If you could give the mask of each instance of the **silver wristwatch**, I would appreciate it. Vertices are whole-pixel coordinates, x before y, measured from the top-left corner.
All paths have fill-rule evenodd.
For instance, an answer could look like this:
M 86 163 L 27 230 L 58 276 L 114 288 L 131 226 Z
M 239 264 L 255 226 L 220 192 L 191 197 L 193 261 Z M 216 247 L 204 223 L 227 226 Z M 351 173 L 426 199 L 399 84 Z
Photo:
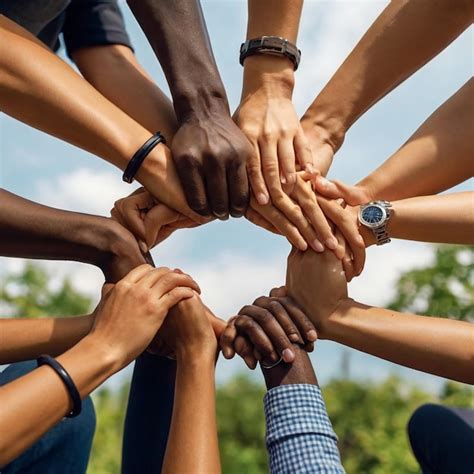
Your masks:
M 377 245 L 382 245 L 390 242 L 391 240 L 387 231 L 387 224 L 391 215 L 391 203 L 387 201 L 374 201 L 360 206 L 358 217 L 360 224 L 372 230 L 375 237 Z

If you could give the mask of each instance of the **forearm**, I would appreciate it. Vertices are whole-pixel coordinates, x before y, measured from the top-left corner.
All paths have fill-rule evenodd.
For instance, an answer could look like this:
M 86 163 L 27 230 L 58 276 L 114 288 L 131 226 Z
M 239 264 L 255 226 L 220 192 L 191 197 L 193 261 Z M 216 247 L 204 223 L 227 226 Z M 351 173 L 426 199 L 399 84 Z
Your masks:
M 392 202 L 391 215 L 387 225 L 388 234 L 392 238 L 425 242 L 453 244 L 474 244 L 474 192 L 469 192 L 417 197 Z M 366 246 L 374 245 L 376 240 L 372 230 L 360 225 L 360 231 Z
M 436 194 L 466 180 L 474 175 L 474 163 L 472 159 L 472 137 L 474 133 L 474 123 L 472 119 L 472 112 L 474 105 L 474 80 L 470 79 L 464 86 L 434 112 L 402 147 L 378 168 L 358 184 L 366 193 L 370 199 L 383 199 L 394 200 L 421 195 Z
M 48 354 L 54 356 L 61 354 L 71 348 L 90 332 L 93 322 L 93 315 L 88 315 L 79 317 L 61 318 L 35 319 L 0 319 L 0 364 L 7 364 L 25 360 L 35 359 L 42 354 Z
M 105 159 L 123 170 L 133 154 L 149 137 L 150 133 L 102 96 L 98 91 L 77 74 L 67 64 L 41 45 L 28 32 L 4 17 L 0 17 L 0 31 L 2 50 L 0 57 L 0 106 L 4 112 L 32 126 L 71 143 Z M 46 76 L 43 71 L 49 71 Z M 26 99 L 28 106 L 24 107 Z
M 196 354 L 191 357 L 182 358 L 178 355 L 175 396 L 170 434 L 167 446 L 163 468 L 163 474 L 178 474 L 184 472 L 220 473 L 220 463 L 218 446 L 215 401 L 215 386 L 214 382 L 215 364 L 214 357 L 207 355 L 201 356 Z
M 325 324 L 322 331 L 323 337 L 404 366 L 467 383 L 474 383 L 473 365 L 474 361 L 474 325 L 466 322 L 401 313 L 385 309 L 367 306 L 349 299 L 342 302 L 337 310 Z
M 176 119 L 171 101 L 159 88 L 138 62 L 133 52 L 126 46 L 118 45 L 98 46 L 90 48 L 82 48 L 74 51 L 73 58 L 81 73 L 89 83 L 93 85 L 101 94 L 149 131 L 153 133 L 159 129 L 170 143 L 176 128 Z M 104 76 L 103 70 L 109 72 Z
M 375 103 L 441 51 L 472 23 L 473 10 L 472 3 L 466 0 L 454 2 L 450 0 L 401 0 L 389 4 L 372 25 L 312 104 L 303 117 L 304 126 L 310 133 L 313 128 L 320 127 L 330 131 L 337 148 L 341 145 L 345 134 L 354 122 Z
M 213 54 L 199 0 L 178 0 L 171 2 L 166 2 L 150 0 L 128 0 L 128 4 L 144 31 L 160 62 L 167 79 L 173 98 L 173 102 L 179 124 L 190 114 L 206 115 L 214 109 L 228 111 L 228 105 L 225 90 L 219 75 Z M 177 49 L 176 45 L 182 46 Z
M 248 16 L 247 39 L 252 39 L 264 36 L 279 36 L 287 39 L 296 44 L 303 2 L 299 0 L 291 2 L 278 0 L 277 2 L 270 0 L 248 0 Z M 257 88 L 264 86 L 281 89 L 291 95 L 294 85 L 294 67 L 292 62 L 283 56 L 265 55 L 254 55 L 245 59 L 244 64 L 243 99 Z
M 133 262 L 137 265 L 145 262 L 139 251 L 138 247 L 130 244 L 125 237 L 120 225 L 110 219 L 56 209 L 41 205 L 25 199 L 0 189 L 0 256 L 60 260 L 71 260 L 92 264 L 101 268 L 106 276 L 115 280 L 125 275 L 131 268 L 126 269 L 119 275 L 115 275 L 115 271 L 122 262 L 118 262 L 119 256 L 125 256 L 127 262 Z M 133 241 L 131 234 L 129 238 Z
M 64 417 L 72 408 L 70 397 L 62 381 L 50 367 L 43 366 L 30 373 L 0 388 L 0 405 L 9 409 L 0 411 L 0 429 L 3 434 L 0 440 L 0 466 L 5 465 L 26 449 Z M 110 376 L 119 368 L 113 360 L 100 349 L 100 345 L 93 341 L 86 338 L 57 359 L 67 370 L 83 398 Z

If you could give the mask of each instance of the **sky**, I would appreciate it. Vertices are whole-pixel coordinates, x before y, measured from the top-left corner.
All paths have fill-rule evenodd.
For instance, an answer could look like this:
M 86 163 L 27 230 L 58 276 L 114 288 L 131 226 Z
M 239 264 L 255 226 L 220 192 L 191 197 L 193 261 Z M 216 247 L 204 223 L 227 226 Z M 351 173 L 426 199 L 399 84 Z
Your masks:
M 285 239 L 266 232 L 240 218 L 176 233 L 152 252 L 157 264 L 183 268 L 198 281 L 203 291 L 203 299 L 220 317 L 229 318 L 246 304 L 284 282 L 285 260 L 290 248 Z M 116 199 L 130 193 L 132 189 L 121 181 L 121 172 L 105 162 L 81 150 L 33 129 L 2 114 L 0 118 L 0 185 L 12 192 L 41 203 L 70 210 L 106 215 Z M 471 27 L 441 53 L 365 114 L 350 130 L 342 148 L 337 155 L 329 176 L 353 184 L 369 173 L 400 147 L 431 113 L 453 94 L 473 75 L 473 33 Z M 301 64 L 296 74 L 294 101 L 298 113 L 302 114 L 388 2 L 383 0 L 323 1 L 305 1 L 298 41 L 302 54 Z M 349 285 L 349 296 L 367 304 L 384 306 L 394 294 L 393 286 L 402 271 L 429 264 L 433 258 L 433 245 L 413 242 L 394 241 L 385 247 L 368 249 L 364 273 Z M 240 99 L 242 70 L 238 62 L 238 51 L 246 30 L 246 2 L 242 0 L 204 1 L 202 5 L 215 55 L 232 110 L 236 109 Z M 443 379 L 401 367 L 328 341 L 318 341 L 315 353 L 311 355 L 321 385 L 339 373 L 343 351 L 349 354 L 351 377 L 380 380 L 392 374 L 398 374 L 426 389 L 437 390 Z M 53 287 L 67 274 L 77 288 L 97 300 L 102 282 L 101 272 L 91 267 L 71 262 L 43 262 L 51 275 Z M 140 62 L 163 90 L 170 93 L 154 54 L 125 2 L 120 2 L 131 39 Z M 217 378 L 220 383 L 239 371 L 247 370 L 242 361 L 222 361 L 218 363 Z M 0 258 L 0 272 L 20 272 L 24 265 L 24 260 Z M 131 369 L 127 368 L 110 382 L 114 386 L 130 376 Z M 459 186 L 455 190 L 472 190 L 472 181 Z

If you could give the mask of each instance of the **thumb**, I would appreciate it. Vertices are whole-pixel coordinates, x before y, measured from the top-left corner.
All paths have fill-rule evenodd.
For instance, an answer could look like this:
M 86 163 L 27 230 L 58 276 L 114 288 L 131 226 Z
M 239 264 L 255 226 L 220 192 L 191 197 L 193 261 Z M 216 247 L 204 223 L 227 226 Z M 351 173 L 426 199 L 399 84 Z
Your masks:
M 346 203 L 352 206 L 358 205 L 367 202 L 367 198 L 364 191 L 356 186 L 351 186 L 337 180 L 330 181 L 320 175 L 315 181 L 315 190 L 327 198 L 336 199 L 342 198 Z

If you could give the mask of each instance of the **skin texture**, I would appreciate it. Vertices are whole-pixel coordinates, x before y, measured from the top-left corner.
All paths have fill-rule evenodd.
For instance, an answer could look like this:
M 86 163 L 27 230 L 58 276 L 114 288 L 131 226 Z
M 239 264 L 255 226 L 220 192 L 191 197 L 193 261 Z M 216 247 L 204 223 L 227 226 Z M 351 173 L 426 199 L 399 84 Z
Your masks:
M 249 191 L 246 169 L 246 162 L 251 150 L 249 143 L 231 119 L 226 94 L 215 63 L 200 4 L 197 0 L 179 0 L 171 2 L 161 2 L 150 0 L 129 0 L 128 4 L 142 27 L 162 66 L 172 94 L 178 125 L 171 147 L 176 166 L 190 207 L 200 214 L 207 216 L 212 214 L 221 219 L 243 216 L 248 205 Z M 176 43 L 182 46 L 176 49 Z
M 252 154 L 248 161 L 247 168 L 254 197 L 259 206 L 263 207 L 271 201 L 281 215 L 280 220 L 285 217 L 285 226 L 294 225 L 310 247 L 319 252 L 326 245 L 333 249 L 337 244 L 326 219 L 322 213 L 309 212 L 294 194 L 291 200 L 288 195 L 293 191 L 297 180 L 296 163 L 303 169 L 307 168 L 312 171 L 313 160 L 310 147 L 300 123 L 292 102 L 292 94 L 294 86 L 294 66 L 288 58 L 271 55 L 259 54 L 245 58 L 243 85 L 241 102 L 234 115 L 234 119 L 252 144 Z M 249 14 L 248 18 L 247 39 L 251 39 L 266 35 L 280 36 L 294 43 L 296 42 L 303 1 L 289 2 L 264 0 L 249 0 L 248 5 Z M 253 207 L 260 214 L 260 208 Z
M 151 133 L 110 102 L 91 85 L 77 74 L 64 62 L 56 56 L 25 30 L 0 15 L 0 35 L 2 48 L 0 58 L 0 106 L 4 112 L 32 126 L 71 143 L 103 158 L 123 170 L 134 153 L 150 137 Z M 198 222 L 202 222 L 202 218 L 188 207 L 168 148 L 160 143 L 148 156 L 135 177 L 161 202 Z M 29 107 L 22 106 L 27 96 Z M 44 76 L 44 70 L 50 71 L 49 75 Z
M 199 287 L 189 276 L 182 273 L 173 272 L 166 268 L 153 269 L 150 265 L 141 265 L 132 271 L 104 295 L 95 313 L 94 322 L 90 333 L 56 360 L 69 372 L 83 398 L 113 374 L 135 359 L 149 344 L 162 324 L 169 309 L 181 300 L 192 297 L 195 291 L 199 291 Z M 0 403 L 10 408 L 0 412 L 0 426 L 10 428 L 1 430 L 5 434 L 0 441 L 0 465 L 5 465 L 26 449 L 65 416 L 71 409 L 71 401 L 67 391 L 61 380 L 51 368 L 44 366 L 0 388 Z M 130 337 L 130 327 L 134 328 L 134 337 Z M 0 355 L 4 358 L 1 348 Z
M 197 295 L 182 302 L 171 310 L 159 333 L 176 356 L 177 363 L 175 397 L 170 432 L 163 467 L 163 474 L 177 474 L 185 472 L 208 473 L 220 473 L 220 461 L 218 445 L 215 402 L 215 386 L 214 382 L 217 341 L 212 325 L 207 316 L 207 310 Z
M 0 256 L 60 260 L 72 260 L 91 264 L 101 268 L 107 281 L 114 282 L 124 277 L 131 269 L 146 262 L 133 235 L 119 224 L 107 218 L 55 209 L 35 203 L 0 189 Z
M 408 314 L 367 306 L 356 302 L 347 297 L 347 286 L 340 262 L 330 253 L 317 254 L 311 251 L 301 252 L 293 250 L 288 258 L 287 279 L 286 284 L 288 295 L 293 298 L 314 323 L 320 338 L 329 339 L 396 363 L 402 365 L 433 374 L 467 383 L 473 383 L 474 339 L 474 326 L 466 322 Z
M 312 148 L 316 168 L 325 176 L 331 165 L 334 154 L 342 145 L 346 133 L 356 120 L 383 97 L 444 49 L 472 23 L 474 12 L 473 4 L 468 0 L 453 1 L 449 0 L 422 1 L 416 0 L 400 0 L 389 4 L 368 30 L 328 83 L 319 94 L 304 115 L 301 122 Z
M 365 203 L 375 199 L 397 200 L 422 195 L 436 194 L 452 187 L 474 176 L 474 164 L 472 160 L 472 137 L 474 133 L 474 124 L 472 120 L 472 110 L 474 106 L 474 79 L 470 80 L 436 110 L 419 128 L 404 145 L 375 170 L 353 188 L 341 187 L 337 181 L 333 185 L 322 179 L 316 179 L 316 190 L 328 197 L 341 197 L 353 205 Z
M 266 365 L 271 365 L 278 361 L 280 357 L 287 363 L 295 361 L 294 343 L 299 344 L 309 351 L 313 350 L 317 335 L 314 325 L 295 303 L 293 300 L 283 295 L 279 296 L 277 289 L 273 289 L 270 297 L 263 296 L 256 299 L 252 305 L 243 306 L 238 315 L 228 320 L 227 325 L 220 338 L 220 345 L 225 359 L 232 359 L 236 352 L 242 357 L 249 368 L 253 370 L 256 366 L 258 361 L 263 361 Z

